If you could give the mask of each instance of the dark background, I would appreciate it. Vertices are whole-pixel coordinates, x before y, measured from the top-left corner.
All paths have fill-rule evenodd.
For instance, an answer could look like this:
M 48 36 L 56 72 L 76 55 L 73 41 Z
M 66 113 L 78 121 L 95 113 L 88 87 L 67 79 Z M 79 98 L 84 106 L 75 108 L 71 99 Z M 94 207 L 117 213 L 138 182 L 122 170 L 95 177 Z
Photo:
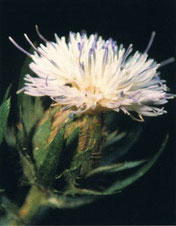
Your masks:
M 16 0 L 12 1 L 6 0 L 0 2 L 0 35 L 1 57 L 1 92 L 3 93 L 9 84 L 13 82 L 12 94 L 15 94 L 19 72 L 22 64 L 25 58 L 24 54 L 20 52 L 9 42 L 8 37 L 10 35 L 22 46 L 28 51 L 29 45 L 25 40 L 23 33 L 27 33 L 32 40 L 39 40 L 35 31 L 34 25 L 38 25 L 42 34 L 49 40 L 54 40 L 53 33 L 57 33 L 60 36 L 67 35 L 70 30 L 76 32 L 86 30 L 88 34 L 97 32 L 105 39 L 111 37 L 119 43 L 123 43 L 126 48 L 132 42 L 135 50 L 143 51 L 149 40 L 152 31 L 155 30 L 157 34 L 153 45 L 149 53 L 151 57 L 160 62 L 170 57 L 175 55 L 175 29 L 176 27 L 174 14 L 176 14 L 175 1 L 171 0 L 80 0 L 53 0 L 23 1 Z M 175 101 L 171 101 L 166 107 L 168 114 L 157 118 L 147 119 L 144 133 L 141 138 L 139 144 L 132 149 L 132 154 L 137 148 L 143 153 L 155 153 L 168 129 L 171 135 L 166 149 L 158 161 L 146 175 L 133 185 L 121 193 L 99 200 L 92 204 L 73 210 L 56 210 L 51 209 L 44 219 L 35 223 L 42 224 L 58 224 L 62 225 L 67 224 L 153 224 L 172 224 L 176 223 L 175 193 L 175 128 L 175 122 L 176 112 Z M 16 155 L 9 150 L 6 153 L 6 163 L 8 166 L 6 188 L 8 194 L 13 200 L 17 188 L 15 184 L 19 172 L 17 168 Z M 176 91 L 174 83 L 176 84 L 175 73 L 175 64 L 171 64 L 161 69 L 162 74 L 162 78 L 167 79 L 167 83 L 173 93 Z M 13 116 L 9 119 L 13 122 Z

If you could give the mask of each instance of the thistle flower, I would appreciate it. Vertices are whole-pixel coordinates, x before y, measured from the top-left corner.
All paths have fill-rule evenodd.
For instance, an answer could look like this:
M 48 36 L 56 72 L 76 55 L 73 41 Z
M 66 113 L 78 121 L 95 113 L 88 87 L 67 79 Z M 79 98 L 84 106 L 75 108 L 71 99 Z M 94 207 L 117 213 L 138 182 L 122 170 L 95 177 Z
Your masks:
M 153 32 L 146 50 L 142 53 L 136 52 L 130 56 L 132 49 L 132 43 L 126 50 L 122 45 L 118 46 L 111 38 L 106 41 L 96 34 L 88 36 L 84 33 L 83 34 L 70 32 L 68 43 L 65 37 L 60 38 L 55 34 L 56 42 L 51 42 L 47 40 L 40 34 L 37 25 L 36 30 L 39 36 L 45 43 L 45 45 L 41 44 L 36 48 L 26 34 L 24 35 L 28 42 L 35 50 L 33 54 L 28 53 L 22 48 L 10 37 L 11 42 L 24 53 L 31 57 L 32 61 L 29 66 L 38 77 L 33 77 L 28 74 L 24 78 L 26 82 L 23 89 L 25 94 L 33 96 L 48 96 L 58 104 L 63 105 L 68 109 L 70 108 L 72 114 L 103 112 L 110 110 L 119 112 L 120 110 L 134 118 L 130 112 L 133 111 L 137 113 L 140 118 L 136 120 L 143 120 L 142 116 L 157 116 L 167 112 L 162 108 L 155 107 L 155 105 L 161 105 L 166 103 L 168 99 L 173 98 L 173 95 L 166 93 L 167 87 L 164 80 L 160 80 L 159 75 L 158 68 L 174 61 L 175 59 L 171 58 L 161 63 L 157 63 L 152 59 L 148 58 L 148 51 L 152 44 L 156 32 Z
M 155 35 L 154 31 L 144 53 L 135 52 L 131 57 L 132 47 L 131 43 L 126 51 L 123 45 L 118 46 L 111 38 L 106 41 L 96 34 L 88 36 L 84 34 L 70 32 L 68 42 L 64 37 L 60 38 L 55 34 L 56 42 L 50 42 L 44 38 L 36 26 L 36 32 L 45 43 L 36 48 L 26 34 L 24 36 L 35 51 L 31 54 L 21 47 L 9 36 L 10 41 L 19 49 L 30 57 L 32 61 L 29 66 L 37 76 L 25 75 L 25 86 L 16 93 L 23 91 L 29 96 L 21 96 L 18 102 L 20 109 L 19 123 L 15 128 L 16 147 L 19 151 L 20 161 L 23 172 L 23 179 L 31 188 L 22 206 L 17 211 L 10 213 L 14 208 L 8 208 L 8 225 L 30 224 L 38 214 L 41 207 L 72 208 L 87 204 L 103 196 L 117 193 L 136 181 L 148 171 L 159 157 L 167 142 L 167 138 L 158 152 L 150 160 L 139 160 L 116 162 L 122 155 L 128 152 L 139 133 L 134 127 L 131 131 L 123 131 L 117 134 L 119 130 L 112 131 L 106 124 L 104 118 L 100 113 L 112 110 L 117 112 L 122 111 L 138 121 L 143 121 L 142 116 L 159 116 L 167 111 L 154 106 L 164 104 L 175 95 L 167 94 L 167 87 L 164 80 L 160 80 L 158 68 L 172 62 L 173 57 L 159 64 L 152 59 L 148 59 L 148 52 L 152 44 Z M 49 96 L 54 101 L 56 106 L 45 109 L 40 98 L 31 98 L 30 96 Z M 138 118 L 132 117 L 131 112 L 137 112 Z M 79 117 L 68 117 L 70 114 L 79 114 Z M 23 67 L 25 72 L 29 63 L 25 63 Z M 11 220 L 9 216 L 16 216 Z M 107 159 L 107 155 L 111 156 Z

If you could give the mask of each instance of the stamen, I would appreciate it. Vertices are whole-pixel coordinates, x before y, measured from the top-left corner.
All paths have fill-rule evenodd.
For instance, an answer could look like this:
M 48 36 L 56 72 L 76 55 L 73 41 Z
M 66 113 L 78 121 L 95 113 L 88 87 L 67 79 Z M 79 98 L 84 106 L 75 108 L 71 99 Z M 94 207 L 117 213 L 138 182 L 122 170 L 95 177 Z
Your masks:
M 159 67 L 162 67 L 166 65 L 174 62 L 175 60 L 175 58 L 173 57 L 170 58 L 164 61 L 159 64 Z
M 103 64 L 106 64 L 108 59 L 108 47 L 106 47 L 105 50 L 103 60 Z
M 159 66 L 159 64 L 154 64 L 152 65 L 146 69 L 142 71 L 138 74 L 138 76 L 146 72 L 147 71 Z
M 20 89 L 15 93 L 18 94 L 19 94 L 25 90 L 25 87 L 24 87 Z
M 97 36 L 98 38 L 97 32 L 94 37 L 94 41 L 92 45 L 92 47 L 94 50 L 97 46 Z
M 129 55 L 132 51 L 132 44 L 130 44 L 123 56 L 121 63 L 121 69 L 123 69 L 123 65 L 125 62 L 125 61 Z
M 82 50 L 81 46 L 82 46 L 80 42 L 78 42 L 78 49 L 81 53 L 81 48 Z
M 59 95 L 61 96 L 57 96 L 57 98 L 61 99 L 65 99 L 66 97 L 63 95 Z
M 59 68 L 56 62 L 54 62 L 54 61 L 47 58 L 50 62 L 51 64 L 57 68 Z
M 144 52 L 144 53 L 148 53 L 149 49 L 150 49 L 152 44 L 154 40 L 154 38 L 156 34 L 156 33 L 157 32 L 153 31 L 150 38 L 149 42 Z
M 14 40 L 15 39 L 11 39 L 13 38 L 9 36 L 9 39 L 15 47 L 16 47 L 25 54 L 30 57 L 32 57 L 31 54 L 18 45 Z
M 50 42 L 48 40 L 44 38 L 44 35 L 43 37 L 39 31 L 38 25 L 35 25 L 35 28 L 38 35 L 40 39 L 41 39 L 45 42 Z
M 94 49 L 92 48 L 90 48 L 88 57 L 89 63 L 90 65 L 91 61 L 91 55 L 94 54 L 95 54 Z
M 164 89 L 165 86 L 159 76 L 160 74 L 160 72 L 159 72 L 155 74 L 155 76 L 160 86 L 162 86 Z
M 42 56 L 46 58 L 52 65 L 58 68 L 58 66 L 54 61 L 49 59 L 50 58 L 46 57 L 48 56 L 43 53 L 37 48 L 36 48 L 27 35 L 28 34 L 24 34 L 24 35 L 26 39 L 29 43 L 36 51 L 37 52 Z
M 73 34 L 74 33 L 70 31 L 69 34 L 68 42 L 71 43 L 71 37 Z
M 48 79 L 49 75 L 47 75 L 46 78 L 46 86 L 48 86 Z
M 138 114 L 138 117 L 140 118 L 137 118 L 131 114 L 129 116 L 134 120 L 140 122 L 144 122 L 144 119 L 141 114 Z
M 42 55 L 40 51 L 36 48 L 27 35 L 28 34 L 24 34 L 25 37 L 28 42 L 31 46 L 32 47 L 41 55 Z
M 86 30 L 82 30 L 81 33 L 81 37 L 82 41 L 86 36 L 87 34 Z
M 114 41 L 112 41 L 112 50 L 115 57 L 116 51 L 115 52 L 116 42 Z

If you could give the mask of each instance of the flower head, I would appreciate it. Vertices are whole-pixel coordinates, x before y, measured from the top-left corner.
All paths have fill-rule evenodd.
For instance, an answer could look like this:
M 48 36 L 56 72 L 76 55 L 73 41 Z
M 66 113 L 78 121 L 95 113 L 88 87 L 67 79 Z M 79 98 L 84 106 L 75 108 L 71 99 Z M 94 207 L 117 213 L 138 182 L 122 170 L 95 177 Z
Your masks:
M 71 112 L 77 114 L 85 112 L 92 113 L 99 111 L 113 110 L 117 112 L 121 110 L 125 113 L 131 115 L 130 112 L 133 111 L 138 113 L 140 119 L 142 120 L 142 115 L 147 116 L 156 116 L 161 115 L 166 112 L 163 108 L 154 107 L 160 105 L 167 103 L 167 99 L 173 98 L 173 95 L 166 93 L 167 89 L 164 80 L 160 80 L 159 75 L 157 71 L 159 67 L 164 65 L 173 61 L 173 57 L 159 64 L 152 59 L 148 58 L 148 51 L 154 38 L 155 32 L 153 32 L 149 43 L 143 54 L 137 51 L 132 55 L 130 55 L 132 51 L 132 43 L 126 50 L 122 45 L 118 46 L 111 38 L 105 41 L 95 33 L 88 37 L 84 32 L 83 34 L 70 32 L 68 42 L 64 37 L 60 38 L 55 34 L 56 42 L 51 42 L 47 40 L 41 35 L 36 27 L 37 32 L 39 36 L 45 43 L 45 45 L 41 44 L 36 48 L 25 33 L 25 37 L 35 50 L 33 54 L 28 53 L 23 49 L 10 37 L 13 44 L 32 58 L 32 62 L 29 66 L 37 76 L 33 77 L 28 74 L 25 77 L 25 86 L 23 89 L 26 94 L 33 96 L 49 96 L 57 103 L 63 105 L 67 108 L 71 108 Z

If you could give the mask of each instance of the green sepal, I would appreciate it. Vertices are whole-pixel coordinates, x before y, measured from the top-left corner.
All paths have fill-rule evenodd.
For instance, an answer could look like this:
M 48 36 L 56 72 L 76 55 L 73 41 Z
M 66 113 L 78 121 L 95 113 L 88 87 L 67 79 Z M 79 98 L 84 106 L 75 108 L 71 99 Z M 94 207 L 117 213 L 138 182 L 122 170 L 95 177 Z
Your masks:
M 69 134 L 66 140 L 66 146 L 69 147 L 73 145 L 76 141 L 78 141 L 79 134 L 80 130 L 80 127 L 76 127 L 71 133 L 72 134 Z
M 4 136 L 5 130 L 6 130 L 8 115 L 9 117 L 10 107 L 10 98 L 8 99 L 4 102 L 1 104 L 0 109 L 0 144 L 2 143 Z
M 76 180 L 82 178 L 95 167 L 99 157 L 102 140 L 102 129 L 101 120 L 100 116 L 84 115 L 77 121 L 69 125 L 66 131 L 71 134 L 67 137 L 66 144 L 67 144 L 66 148 L 72 150 L 74 150 L 73 154 L 73 158 L 71 162 L 70 167 L 67 169 L 60 175 L 57 178 L 64 176 L 68 184 L 68 188 L 77 185 L 77 184 Z
M 91 158 L 93 151 L 93 150 L 89 149 L 91 150 L 86 150 L 82 152 L 76 154 L 73 159 L 71 167 L 71 169 L 77 168 L 81 168 L 80 169 L 79 175 L 82 176 L 86 175 L 88 171 L 89 172 L 92 168 L 91 165 L 92 163 Z
M 64 140 L 64 130 L 62 127 L 58 132 L 54 139 L 50 144 L 48 148 L 47 153 L 43 162 L 38 170 L 37 175 L 40 182 L 42 184 L 48 187 L 49 185 L 50 187 L 52 183 L 55 179 L 56 172 L 58 165 L 60 155 L 62 150 L 63 150 Z
M 161 147 L 157 153 L 149 160 L 148 160 L 146 164 L 139 169 L 133 174 L 128 177 L 127 177 L 123 180 L 118 180 L 111 186 L 107 189 L 106 189 L 105 193 L 108 194 L 112 194 L 118 192 L 127 187 L 136 181 L 146 173 L 153 165 L 157 160 L 163 151 L 167 143 L 168 139 L 168 135 L 167 135 Z
M 86 150 L 86 151 L 79 153 L 78 153 L 75 155 L 70 168 L 65 170 L 61 175 L 56 178 L 58 179 L 62 176 L 64 176 L 65 180 L 67 181 L 68 185 L 67 189 L 69 190 L 69 189 L 73 190 L 77 184 L 76 180 L 82 177 L 84 177 L 91 167 L 91 159 L 92 151 L 90 150 Z

